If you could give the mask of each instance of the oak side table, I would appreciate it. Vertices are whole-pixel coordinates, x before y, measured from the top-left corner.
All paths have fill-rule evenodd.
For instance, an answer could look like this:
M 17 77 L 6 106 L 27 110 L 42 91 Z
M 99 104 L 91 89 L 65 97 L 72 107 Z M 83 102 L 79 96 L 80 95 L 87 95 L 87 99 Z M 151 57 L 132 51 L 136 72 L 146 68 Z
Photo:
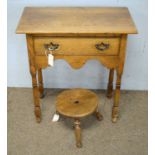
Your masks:
M 34 110 L 37 122 L 41 122 L 41 111 L 39 99 L 43 96 L 43 86 L 42 69 L 48 68 L 48 54 L 52 54 L 54 56 L 54 60 L 59 59 L 65 59 L 75 70 L 81 67 L 88 61 L 86 60 L 95 59 L 105 66 L 110 70 L 109 75 L 109 80 L 107 90 L 107 96 L 111 99 L 113 92 L 113 83 L 114 69 L 117 75 L 115 92 L 114 97 L 114 102 L 112 110 L 112 121 L 115 122 L 117 121 L 118 115 L 120 92 L 121 81 L 125 60 L 126 50 L 127 34 L 136 34 L 137 32 L 136 28 L 128 10 L 128 8 L 124 7 L 67 7 L 26 7 L 21 17 L 19 24 L 17 28 L 16 33 L 21 34 L 26 34 L 29 61 L 30 71 L 32 77 L 32 81 L 34 101 Z M 44 52 L 48 50 L 48 53 Z

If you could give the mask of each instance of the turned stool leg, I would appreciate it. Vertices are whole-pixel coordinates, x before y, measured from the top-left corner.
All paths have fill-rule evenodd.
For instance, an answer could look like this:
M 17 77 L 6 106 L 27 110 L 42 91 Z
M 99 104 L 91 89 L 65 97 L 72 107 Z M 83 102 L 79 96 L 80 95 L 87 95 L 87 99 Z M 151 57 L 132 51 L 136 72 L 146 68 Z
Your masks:
M 42 70 L 40 67 L 38 70 L 38 78 L 39 86 L 40 98 L 44 98 L 45 94 L 44 93 L 43 83 Z
M 113 90 L 113 81 L 114 73 L 114 69 L 110 69 L 109 76 L 109 80 L 107 90 L 107 96 L 108 98 L 112 98 Z
M 75 133 L 76 141 L 76 145 L 78 148 L 82 147 L 81 138 L 81 134 L 80 121 L 79 119 L 75 119 L 74 125 L 75 127 Z
M 98 110 L 98 108 L 95 112 L 95 115 L 98 121 L 99 119 L 99 121 L 103 120 L 103 116 L 102 115 Z

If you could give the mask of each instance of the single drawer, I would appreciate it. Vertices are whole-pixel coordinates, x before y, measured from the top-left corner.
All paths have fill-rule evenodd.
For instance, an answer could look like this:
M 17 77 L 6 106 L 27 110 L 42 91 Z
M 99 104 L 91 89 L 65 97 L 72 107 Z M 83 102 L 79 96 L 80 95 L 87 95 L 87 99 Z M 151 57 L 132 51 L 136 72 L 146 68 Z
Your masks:
M 119 53 L 120 38 L 119 37 L 97 38 L 87 38 L 83 37 L 75 38 L 67 37 L 69 38 L 63 37 L 35 37 L 34 40 L 34 44 L 35 54 L 38 55 L 45 55 L 47 49 L 55 55 L 77 55 L 108 55 L 108 56 L 112 55 L 112 56 L 120 54 Z

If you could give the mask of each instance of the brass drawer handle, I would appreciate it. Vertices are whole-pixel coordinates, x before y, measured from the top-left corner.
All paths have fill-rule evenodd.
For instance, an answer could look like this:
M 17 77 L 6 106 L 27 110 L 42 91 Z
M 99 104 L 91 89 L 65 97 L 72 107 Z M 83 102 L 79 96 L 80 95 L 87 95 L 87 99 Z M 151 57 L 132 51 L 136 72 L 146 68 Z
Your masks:
M 59 44 L 55 44 L 51 42 L 52 43 L 46 44 L 44 44 L 45 49 L 49 50 L 50 51 L 58 50 L 59 46 Z
M 99 51 L 103 51 L 109 48 L 110 44 L 107 44 L 102 42 L 100 43 L 95 45 L 96 49 L 101 50 Z

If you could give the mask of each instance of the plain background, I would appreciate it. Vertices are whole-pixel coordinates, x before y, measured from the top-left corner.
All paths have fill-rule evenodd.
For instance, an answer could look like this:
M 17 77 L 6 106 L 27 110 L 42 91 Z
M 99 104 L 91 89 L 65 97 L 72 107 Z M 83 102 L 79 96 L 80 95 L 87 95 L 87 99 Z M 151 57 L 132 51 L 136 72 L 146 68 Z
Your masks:
M 133 35 L 129 35 L 128 39 L 127 48 L 126 64 L 125 65 L 124 72 L 122 80 L 122 89 L 137 90 L 147 90 L 147 83 L 148 79 L 147 75 L 148 63 L 148 56 L 147 47 L 148 49 L 147 40 L 147 9 L 147 0 L 94 0 L 80 0 L 76 1 L 68 0 L 59 0 L 55 1 L 49 0 L 13 0 L 8 0 L 8 45 L 7 65 L 8 79 L 7 83 L 9 87 L 31 87 L 31 77 L 29 71 L 27 52 L 26 44 L 25 35 L 19 35 L 15 34 L 16 28 L 24 7 L 27 6 L 124 6 L 128 7 L 130 12 L 137 27 L 139 34 Z M 63 60 L 56 60 L 54 68 L 48 68 L 43 72 L 44 80 L 45 87 L 52 88 L 65 88 L 80 87 L 96 89 L 105 89 L 107 85 L 108 74 L 108 70 L 104 67 L 98 62 L 92 60 L 87 62 L 87 64 L 82 68 L 78 70 L 73 69 Z

